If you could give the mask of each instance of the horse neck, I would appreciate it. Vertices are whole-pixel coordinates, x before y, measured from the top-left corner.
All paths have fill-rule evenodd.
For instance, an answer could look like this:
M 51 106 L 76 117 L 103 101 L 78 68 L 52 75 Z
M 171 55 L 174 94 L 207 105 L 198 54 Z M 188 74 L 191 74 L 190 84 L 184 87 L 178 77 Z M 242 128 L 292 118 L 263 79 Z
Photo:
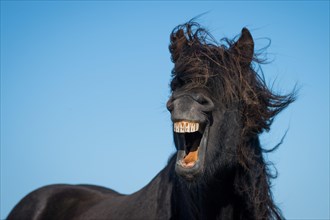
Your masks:
M 226 181 L 217 181 L 205 183 L 198 184 L 194 184 L 188 183 L 176 176 L 175 184 L 172 195 L 173 207 L 173 212 L 178 219 L 233 219 L 234 210 L 236 205 L 234 200 L 233 189 L 233 181 L 231 177 L 226 178 Z
M 174 155 L 169 161 L 168 165 L 146 186 L 138 192 L 135 195 L 146 203 L 146 197 L 150 203 L 150 206 L 155 206 L 155 216 L 168 216 L 163 218 L 165 219 L 171 215 L 171 219 L 233 219 L 236 212 L 239 213 L 239 205 L 235 199 L 233 187 L 233 180 L 234 176 L 230 172 L 224 179 L 223 174 L 212 182 L 197 184 L 188 183 L 175 174 L 174 168 L 176 155 Z
M 150 219 L 170 219 L 172 214 L 171 208 L 172 194 L 174 183 L 173 185 L 174 165 L 174 161 L 170 160 L 167 166 L 156 175 L 145 187 L 129 196 L 137 203 L 144 204 L 148 213 Z

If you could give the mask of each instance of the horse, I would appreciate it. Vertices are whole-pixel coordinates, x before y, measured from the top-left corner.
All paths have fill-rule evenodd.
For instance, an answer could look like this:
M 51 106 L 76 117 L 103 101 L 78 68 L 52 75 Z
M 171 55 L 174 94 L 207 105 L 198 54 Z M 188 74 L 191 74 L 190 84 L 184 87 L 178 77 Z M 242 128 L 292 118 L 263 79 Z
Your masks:
M 271 179 L 275 178 L 270 168 L 270 164 L 264 158 L 264 153 L 271 152 L 262 147 L 259 140 L 260 134 L 269 130 L 274 118 L 278 114 L 295 100 L 295 91 L 282 95 L 274 93 L 266 84 L 264 78 L 259 74 L 257 67 L 265 61 L 259 58 L 254 48 L 254 40 L 249 30 L 244 27 L 239 36 L 233 39 L 224 38 L 219 42 L 203 27 L 195 21 L 191 20 L 174 28 L 170 35 L 169 49 L 174 66 L 171 75 L 170 89 L 171 93 L 166 106 L 171 115 L 173 126 L 173 136 L 176 152 L 170 157 L 166 166 L 145 187 L 130 195 L 125 195 L 104 187 L 89 185 L 71 185 L 59 184 L 42 187 L 25 196 L 12 210 L 7 219 L 12 220 L 33 219 L 58 220 L 62 219 L 87 220 L 116 219 L 114 220 L 149 219 L 235 219 L 239 220 L 284 219 L 283 214 L 274 201 L 271 189 Z

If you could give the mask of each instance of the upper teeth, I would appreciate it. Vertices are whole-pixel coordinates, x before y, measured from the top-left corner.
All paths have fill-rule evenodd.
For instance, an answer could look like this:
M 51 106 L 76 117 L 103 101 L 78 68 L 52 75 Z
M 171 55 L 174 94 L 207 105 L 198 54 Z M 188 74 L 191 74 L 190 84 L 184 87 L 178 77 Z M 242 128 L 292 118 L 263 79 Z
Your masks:
M 192 122 L 186 121 L 181 121 L 179 122 L 175 122 L 174 125 L 174 132 L 181 133 L 189 132 L 187 133 L 189 133 L 198 131 L 199 127 L 199 123 Z

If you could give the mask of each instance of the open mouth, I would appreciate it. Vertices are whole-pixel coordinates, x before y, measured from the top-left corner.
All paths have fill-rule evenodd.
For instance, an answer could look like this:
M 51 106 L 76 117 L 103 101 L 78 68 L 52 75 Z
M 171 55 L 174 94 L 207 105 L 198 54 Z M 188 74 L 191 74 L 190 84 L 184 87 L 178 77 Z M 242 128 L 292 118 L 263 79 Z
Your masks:
M 208 126 L 205 124 L 189 121 L 178 121 L 173 124 L 175 142 L 178 150 L 177 157 L 176 168 L 176 172 L 189 178 L 194 177 L 198 173 L 203 170 L 204 164 L 204 159 L 208 133 Z

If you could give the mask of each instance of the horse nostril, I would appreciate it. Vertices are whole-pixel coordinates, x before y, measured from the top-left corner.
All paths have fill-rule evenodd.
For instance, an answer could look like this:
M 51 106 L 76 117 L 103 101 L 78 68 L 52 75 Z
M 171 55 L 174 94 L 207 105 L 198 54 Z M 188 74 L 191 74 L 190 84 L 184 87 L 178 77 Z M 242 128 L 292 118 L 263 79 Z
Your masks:
M 213 101 L 209 98 L 208 97 L 201 94 L 197 94 L 199 95 L 196 95 L 195 100 L 196 101 L 205 108 L 206 111 L 211 111 L 213 109 L 214 105 Z
M 169 111 L 171 111 L 169 112 L 173 111 L 173 98 L 171 98 L 167 101 L 166 106 L 168 110 Z
M 194 98 L 194 100 L 198 102 L 198 103 L 202 105 L 207 104 L 208 101 L 205 96 L 201 94 L 197 94 Z

